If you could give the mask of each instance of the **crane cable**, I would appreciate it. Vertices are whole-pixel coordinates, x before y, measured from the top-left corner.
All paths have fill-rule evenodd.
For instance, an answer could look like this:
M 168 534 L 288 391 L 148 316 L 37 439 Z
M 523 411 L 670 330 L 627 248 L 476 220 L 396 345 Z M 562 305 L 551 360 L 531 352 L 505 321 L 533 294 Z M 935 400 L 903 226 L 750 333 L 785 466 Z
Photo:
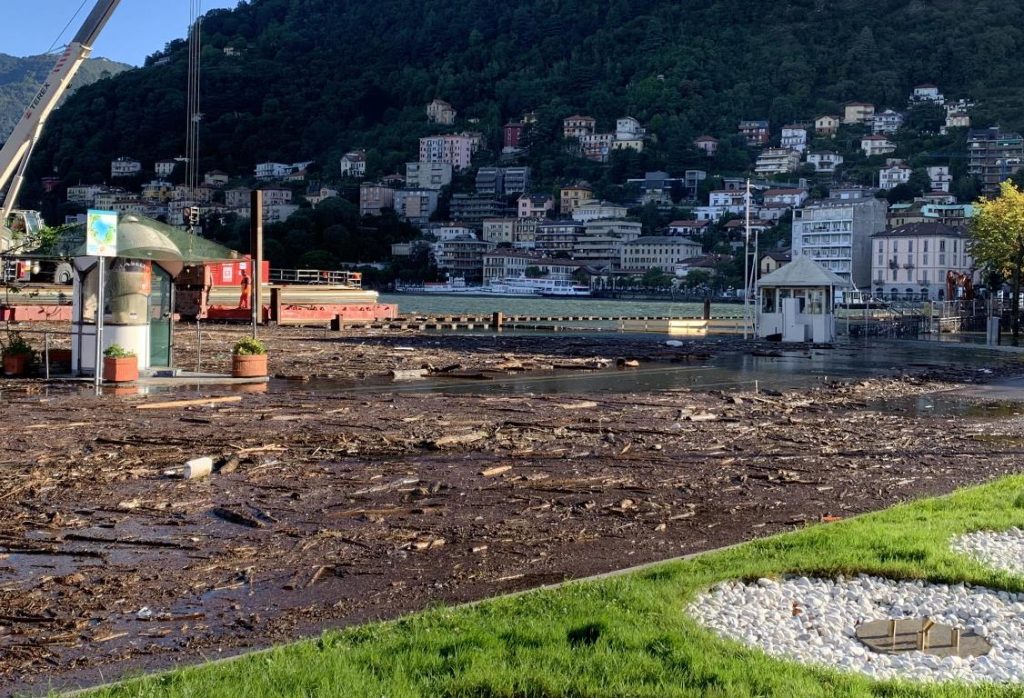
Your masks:
M 189 43 L 187 102 L 186 151 L 186 184 L 190 206 L 198 206 L 197 194 L 198 186 L 199 124 L 202 117 L 200 109 L 201 45 L 202 0 L 190 0 Z M 189 256 L 192 256 L 195 229 L 190 217 L 186 222 L 189 233 Z
M 64 35 L 82 11 L 89 0 L 82 0 L 82 1 L 78 8 L 59 33 L 45 53 L 48 54 L 52 52 L 58 45 Z

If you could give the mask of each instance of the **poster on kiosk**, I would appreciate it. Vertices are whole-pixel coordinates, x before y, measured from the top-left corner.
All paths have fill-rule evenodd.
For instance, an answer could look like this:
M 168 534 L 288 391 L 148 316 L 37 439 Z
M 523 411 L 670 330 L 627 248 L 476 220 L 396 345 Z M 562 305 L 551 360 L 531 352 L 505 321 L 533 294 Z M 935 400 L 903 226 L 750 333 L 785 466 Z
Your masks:
M 104 294 L 106 282 L 105 278 L 106 258 L 117 256 L 117 240 L 118 213 L 113 211 L 88 210 L 86 229 L 86 255 L 98 257 L 99 266 L 95 339 L 94 378 L 97 391 L 102 380 L 102 360 L 104 308 L 105 308 Z
M 107 257 L 115 257 L 117 253 L 117 237 L 118 213 L 113 211 L 89 210 L 87 214 L 86 239 L 86 252 L 88 256 Z

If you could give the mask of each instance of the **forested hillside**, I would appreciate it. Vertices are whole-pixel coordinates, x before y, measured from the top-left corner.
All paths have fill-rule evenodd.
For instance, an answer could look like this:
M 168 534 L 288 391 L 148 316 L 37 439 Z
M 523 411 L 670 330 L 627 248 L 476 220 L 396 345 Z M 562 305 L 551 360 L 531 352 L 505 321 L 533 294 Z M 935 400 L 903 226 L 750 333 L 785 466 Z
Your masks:
M 5 139 L 19 120 L 27 105 L 35 95 L 48 72 L 53 69 L 56 59 L 56 55 L 45 55 L 23 58 L 0 54 L 0 140 Z M 81 68 L 72 83 L 72 92 L 82 86 L 93 83 L 102 78 L 115 75 L 129 69 L 130 66 L 100 58 L 87 61 Z
M 484 131 L 493 147 L 500 145 L 500 124 L 531 109 L 542 118 L 530 139 L 536 144 L 557 140 L 559 119 L 576 111 L 594 115 L 603 129 L 624 113 L 639 118 L 656 140 L 641 164 L 677 169 L 694 156 L 690 141 L 701 133 L 732 135 L 740 118 L 770 118 L 774 129 L 789 121 L 836 111 L 842 102 L 855 99 L 901 108 L 913 84 L 935 82 L 950 98 L 969 97 L 978 102 L 974 124 L 1024 128 L 1024 0 L 610 0 L 524 0 L 508 3 L 473 0 L 253 0 L 232 11 L 211 11 L 204 25 L 202 165 L 242 175 L 257 161 L 316 159 L 329 174 L 336 171 L 338 157 L 349 148 L 367 148 L 371 174 L 393 171 L 416 153 L 417 138 L 437 130 L 424 120 L 424 104 L 438 96 L 459 108 L 459 127 Z M 183 152 L 187 47 L 178 41 L 150 59 L 147 66 L 81 89 L 51 120 L 34 162 L 37 173 L 56 171 L 69 180 L 104 180 L 112 157 L 127 155 L 149 162 Z M 535 147 L 530 155 L 536 178 L 542 181 L 573 174 L 544 147 Z

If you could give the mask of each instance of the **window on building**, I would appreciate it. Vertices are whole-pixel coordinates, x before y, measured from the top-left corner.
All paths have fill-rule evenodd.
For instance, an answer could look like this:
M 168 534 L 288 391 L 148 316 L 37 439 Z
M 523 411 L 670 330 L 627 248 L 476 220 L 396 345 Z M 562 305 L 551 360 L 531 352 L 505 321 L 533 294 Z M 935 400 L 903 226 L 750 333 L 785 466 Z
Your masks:
M 944 240 L 940 240 L 939 243 L 939 252 L 945 252 L 946 246 L 946 241 Z
M 907 250 L 909 253 L 913 253 L 913 240 L 908 240 L 907 245 Z
M 929 250 L 929 241 L 924 239 L 923 244 L 923 252 L 927 253 Z
M 897 281 L 898 279 L 898 270 L 894 269 L 893 269 L 891 273 L 892 277 L 892 281 Z

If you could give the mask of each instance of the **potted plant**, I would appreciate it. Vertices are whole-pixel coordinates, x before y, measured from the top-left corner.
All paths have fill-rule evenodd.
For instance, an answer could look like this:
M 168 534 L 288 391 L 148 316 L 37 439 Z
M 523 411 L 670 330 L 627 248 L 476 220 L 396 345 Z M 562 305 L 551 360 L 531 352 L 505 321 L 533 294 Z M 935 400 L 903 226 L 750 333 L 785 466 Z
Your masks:
M 2 355 L 4 376 L 14 377 L 26 375 L 29 367 L 33 361 L 35 352 L 31 346 L 19 332 L 11 332 L 8 336 L 8 341 L 0 349 Z
M 234 345 L 232 352 L 232 376 L 244 378 L 266 376 L 268 372 L 266 346 L 260 341 L 254 338 L 243 338 Z
M 105 381 L 117 383 L 137 381 L 138 377 L 138 361 L 136 355 L 117 344 L 112 344 L 103 351 L 103 377 Z

